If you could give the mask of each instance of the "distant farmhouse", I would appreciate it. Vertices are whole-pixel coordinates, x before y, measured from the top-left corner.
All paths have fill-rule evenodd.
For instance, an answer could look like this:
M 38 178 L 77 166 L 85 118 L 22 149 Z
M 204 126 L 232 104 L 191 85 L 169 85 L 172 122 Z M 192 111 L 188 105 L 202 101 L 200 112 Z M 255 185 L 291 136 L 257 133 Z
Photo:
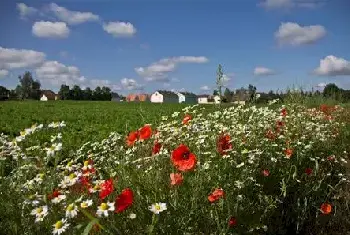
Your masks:
M 175 93 L 171 91 L 159 90 L 158 90 L 150 96 L 150 101 L 153 103 L 179 103 L 179 96 Z
M 150 101 L 150 98 L 148 94 L 130 94 L 126 97 L 126 101 L 129 102 L 145 102 Z
M 206 94 L 201 94 L 203 95 L 198 95 L 197 97 L 199 105 L 200 104 L 207 104 L 209 101 L 208 100 L 210 96 Z
M 58 99 L 58 95 L 56 94 L 51 90 L 42 90 L 41 92 L 40 101 L 56 100 Z

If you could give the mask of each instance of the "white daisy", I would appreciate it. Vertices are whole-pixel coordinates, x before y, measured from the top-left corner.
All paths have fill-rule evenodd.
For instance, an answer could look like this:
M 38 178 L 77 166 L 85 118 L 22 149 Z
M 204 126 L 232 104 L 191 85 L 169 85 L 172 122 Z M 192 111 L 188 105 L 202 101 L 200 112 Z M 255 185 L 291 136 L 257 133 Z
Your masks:
M 137 218 L 136 217 L 136 214 L 132 213 L 130 214 L 129 214 L 128 218 L 133 219 Z
M 69 204 L 66 209 L 66 217 L 68 218 L 72 218 L 76 217 L 78 213 L 78 209 L 76 205 L 72 203 L 73 204 Z
M 151 205 L 149 208 L 149 210 L 153 212 L 154 214 L 158 214 L 163 211 L 167 210 L 167 208 L 166 203 L 163 203 L 159 202 L 161 203 L 156 203 Z
M 35 215 L 36 217 L 35 222 L 43 221 L 43 218 L 47 216 L 48 212 L 48 210 L 47 206 L 41 206 L 36 208 L 31 211 L 31 215 Z
M 55 234 L 59 235 L 66 231 L 66 230 L 69 226 L 69 224 L 68 224 L 66 219 L 63 219 L 58 221 L 52 226 L 54 227 L 53 234 L 55 235 Z
M 78 179 L 78 178 L 77 174 L 73 173 L 72 173 L 68 176 L 64 176 L 64 178 L 59 185 L 62 188 L 68 188 L 66 187 L 71 186 L 77 183 Z
M 98 208 L 97 213 L 95 213 L 99 216 L 97 217 L 102 217 L 102 215 L 106 217 L 108 217 L 108 211 L 114 211 L 115 209 L 114 203 L 107 202 L 109 203 L 101 203 L 100 207 L 99 205 Z
M 89 207 L 93 204 L 92 200 L 86 200 L 84 201 L 80 204 L 81 208 L 85 208 Z
M 57 204 L 61 202 L 61 201 L 66 199 L 66 195 L 58 195 L 58 196 L 53 198 L 52 200 L 51 198 L 51 202 L 54 204 Z

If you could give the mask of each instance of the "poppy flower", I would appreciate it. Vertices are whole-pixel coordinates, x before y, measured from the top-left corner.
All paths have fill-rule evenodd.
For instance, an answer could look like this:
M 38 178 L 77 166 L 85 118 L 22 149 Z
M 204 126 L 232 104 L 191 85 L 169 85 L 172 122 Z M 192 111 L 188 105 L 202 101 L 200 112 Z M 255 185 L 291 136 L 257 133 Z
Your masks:
M 102 200 L 112 193 L 114 189 L 113 180 L 111 177 L 109 180 L 107 180 L 101 184 L 101 190 L 99 194 L 99 198 Z
M 127 142 L 126 140 L 128 146 L 130 146 L 134 145 L 135 141 L 137 141 L 139 135 L 138 131 L 132 131 L 134 132 L 130 132 L 127 138 Z
M 180 171 L 189 171 L 194 169 L 196 165 L 197 161 L 195 154 L 191 153 L 189 149 L 186 145 L 181 144 L 181 145 L 172 152 L 171 160 L 174 166 Z
M 329 156 L 327 158 L 328 161 L 334 161 L 335 160 L 335 156 L 333 155 Z
M 307 175 L 311 175 L 313 171 L 311 168 L 307 168 L 306 167 L 305 172 Z
M 171 173 L 170 176 L 171 181 L 171 185 L 178 185 L 182 184 L 183 180 L 183 177 L 181 173 Z
M 232 144 L 230 142 L 230 135 L 227 134 L 223 135 L 223 134 L 219 136 L 217 143 L 217 151 L 222 155 L 224 155 L 226 151 L 232 149 Z
M 150 138 L 152 134 L 152 130 L 150 125 L 146 125 L 140 129 L 139 132 L 139 139 L 141 140 L 145 140 Z
M 152 155 L 158 154 L 159 153 L 162 146 L 162 144 L 158 142 L 156 142 L 153 147 L 152 150 Z
M 218 188 L 214 190 L 215 191 L 211 193 L 208 197 L 209 202 L 212 203 L 218 200 L 223 197 L 224 197 L 224 193 L 223 189 L 219 188 Z
M 231 217 L 229 220 L 228 224 L 230 228 L 235 226 L 237 223 L 237 219 L 235 217 Z
M 327 214 L 331 213 L 332 209 L 332 206 L 331 205 L 327 203 L 323 203 L 320 208 L 320 209 L 323 214 Z
M 265 135 L 266 137 L 267 138 L 271 140 L 274 140 L 276 137 L 274 133 L 270 130 L 268 130 Z
M 183 124 L 187 124 L 192 118 L 192 116 L 188 114 L 186 114 L 182 122 Z
M 293 150 L 289 148 L 288 147 L 285 151 L 285 153 L 286 157 L 290 158 L 293 154 Z
M 127 188 L 126 187 L 117 197 L 115 203 L 115 213 L 120 213 L 127 209 L 128 208 L 133 204 L 133 192 L 131 189 Z
M 262 172 L 263 176 L 268 177 L 270 175 L 270 171 L 268 169 L 264 169 Z
M 284 107 L 281 111 L 281 115 L 284 117 L 288 116 L 287 115 L 287 111 Z
M 51 195 L 50 193 L 48 196 L 47 196 L 49 200 L 50 200 L 59 196 L 60 194 L 60 193 L 56 188 Z
M 284 126 L 284 122 L 283 122 L 279 120 L 276 122 L 277 128 L 283 127 Z

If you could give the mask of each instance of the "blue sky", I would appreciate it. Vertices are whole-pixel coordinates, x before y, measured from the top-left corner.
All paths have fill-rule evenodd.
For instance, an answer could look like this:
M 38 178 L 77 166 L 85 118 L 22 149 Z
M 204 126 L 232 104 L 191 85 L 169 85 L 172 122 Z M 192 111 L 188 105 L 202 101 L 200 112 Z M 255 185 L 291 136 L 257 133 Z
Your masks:
M 107 85 L 117 92 L 125 94 L 132 92 L 152 92 L 157 89 L 184 90 L 199 93 L 211 93 L 215 85 L 216 68 L 220 62 L 223 66 L 227 88 L 233 89 L 254 84 L 259 91 L 282 90 L 294 86 L 301 86 L 305 89 L 321 87 L 326 83 L 333 82 L 344 88 L 350 88 L 350 16 L 347 11 L 350 7 L 350 2 L 346 0 L 208 0 L 115 0 L 90 0 L 22 1 L 2 0 L 0 4 L 0 85 L 13 88 L 18 84 L 17 77 L 26 70 L 32 71 L 35 78 L 40 80 L 43 88 L 57 90 L 62 83 L 94 88 L 98 85 Z

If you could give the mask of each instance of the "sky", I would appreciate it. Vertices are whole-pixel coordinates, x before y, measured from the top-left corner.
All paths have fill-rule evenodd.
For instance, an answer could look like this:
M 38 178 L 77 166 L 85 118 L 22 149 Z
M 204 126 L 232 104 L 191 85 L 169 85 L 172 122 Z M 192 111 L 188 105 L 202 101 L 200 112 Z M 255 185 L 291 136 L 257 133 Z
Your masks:
M 51 89 L 57 92 L 62 84 L 79 85 L 83 88 L 101 86 L 109 86 L 112 90 L 122 94 L 135 93 L 151 93 L 158 89 L 193 92 L 199 94 L 211 94 L 215 88 L 216 72 L 219 63 L 223 66 L 225 87 L 232 89 L 254 85 L 258 91 L 283 90 L 288 88 L 321 89 L 328 83 L 334 83 L 345 89 L 350 89 L 350 0 L 344 0 L 97 0 L 58 0 L 54 1 L 34 0 L 21 1 L 3 0 L 0 3 L 0 85 L 14 89 L 18 83 L 18 76 L 27 71 L 32 72 L 34 78 L 40 81 L 43 89 Z

